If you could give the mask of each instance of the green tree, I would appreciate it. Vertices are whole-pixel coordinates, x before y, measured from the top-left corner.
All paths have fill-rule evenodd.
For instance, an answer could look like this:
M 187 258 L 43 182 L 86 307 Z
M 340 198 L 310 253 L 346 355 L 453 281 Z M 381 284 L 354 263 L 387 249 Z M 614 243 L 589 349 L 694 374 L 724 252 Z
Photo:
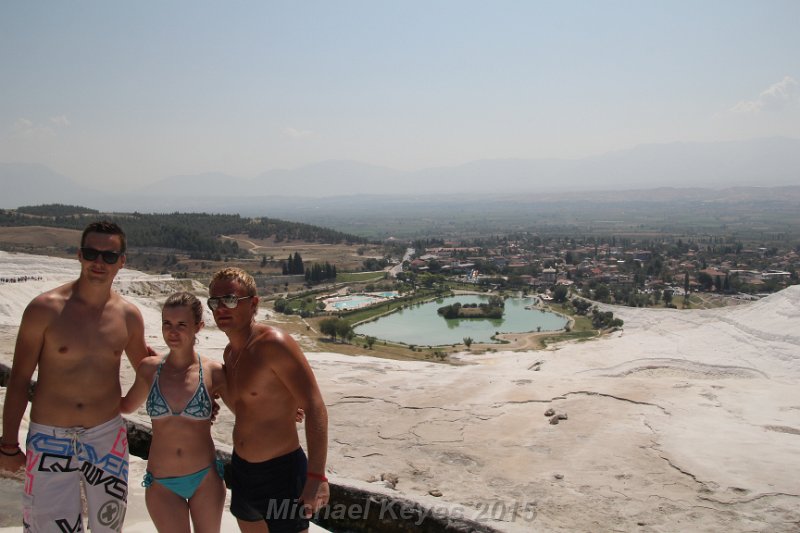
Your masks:
M 562 303 L 566 301 L 568 293 L 568 288 L 564 285 L 557 285 L 553 292 L 553 297 L 554 301 L 558 303 Z
M 672 302 L 673 296 L 673 291 L 670 289 L 666 289 L 663 293 L 663 298 L 665 307 L 670 307 Z
M 282 313 L 286 310 L 288 303 L 287 299 L 282 298 L 278 298 L 274 303 L 274 308 L 276 312 L 280 312 Z
M 368 258 L 362 262 L 364 271 L 377 271 L 381 270 L 386 267 L 389 263 L 387 259 L 383 258 L 379 259 L 375 258 Z
M 295 252 L 294 256 L 292 260 L 292 265 L 291 274 L 304 274 L 304 268 L 303 261 L 299 253 L 300 252 Z
M 613 312 L 609 311 L 602 312 L 595 307 L 592 311 L 592 326 L 598 329 L 615 328 L 620 328 L 623 324 L 622 320 L 613 316 Z
M 607 302 L 610 296 L 610 292 L 607 286 L 603 284 L 599 284 L 595 290 L 595 294 L 594 295 L 596 300 L 603 302 Z
M 319 325 L 321 332 L 325 335 L 329 336 L 334 342 L 338 334 L 337 323 L 340 319 L 336 318 L 328 318 L 321 321 Z
M 472 342 L 473 344 L 473 339 L 470 337 L 464 337 L 463 339 L 463 343 L 466 345 L 467 349 L 470 349 Z
M 575 309 L 576 314 L 581 315 L 586 315 L 589 309 L 593 305 L 587 300 L 577 298 L 572 301 L 572 304 Z
M 341 339 L 349 341 L 353 338 L 354 334 L 353 329 L 349 322 L 343 319 L 336 319 L 337 321 L 335 325 L 337 334 Z
M 437 311 L 438 314 L 442 316 L 446 319 L 454 319 L 459 317 L 460 311 L 462 305 L 460 302 L 456 302 L 450 305 L 441 307 Z
M 713 287 L 714 281 L 711 275 L 706 272 L 699 272 L 697 277 L 698 283 L 703 286 L 704 290 L 709 291 Z

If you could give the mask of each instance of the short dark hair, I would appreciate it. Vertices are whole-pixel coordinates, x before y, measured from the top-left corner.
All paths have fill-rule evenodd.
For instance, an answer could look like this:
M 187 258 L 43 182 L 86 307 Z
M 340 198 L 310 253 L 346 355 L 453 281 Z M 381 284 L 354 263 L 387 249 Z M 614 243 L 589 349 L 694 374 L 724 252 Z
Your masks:
M 81 237 L 81 247 L 84 247 L 86 238 L 89 233 L 98 233 L 114 235 L 119 235 L 121 242 L 121 253 L 126 253 L 126 235 L 119 225 L 110 221 L 97 221 L 99 222 L 94 222 L 88 225 L 84 230 Z

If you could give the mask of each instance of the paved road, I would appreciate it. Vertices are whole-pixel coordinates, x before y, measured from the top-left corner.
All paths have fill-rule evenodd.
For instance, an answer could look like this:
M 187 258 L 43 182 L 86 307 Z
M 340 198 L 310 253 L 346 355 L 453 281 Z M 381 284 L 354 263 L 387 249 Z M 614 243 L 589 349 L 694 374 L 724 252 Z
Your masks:
M 393 266 L 388 269 L 389 275 L 395 279 L 399 273 L 403 271 L 403 263 L 406 261 L 410 261 L 410 259 L 413 255 L 415 253 L 415 249 L 411 248 L 407 248 L 407 249 L 403 258 L 399 264 Z

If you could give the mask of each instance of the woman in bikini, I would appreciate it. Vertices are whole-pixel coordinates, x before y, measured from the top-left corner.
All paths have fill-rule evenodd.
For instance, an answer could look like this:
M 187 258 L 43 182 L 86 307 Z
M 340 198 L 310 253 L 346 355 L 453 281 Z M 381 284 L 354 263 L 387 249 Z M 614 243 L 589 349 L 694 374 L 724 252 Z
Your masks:
M 146 400 L 146 410 L 152 420 L 152 434 L 147 471 L 143 484 L 147 488 L 145 499 L 148 510 L 159 532 L 190 532 L 190 520 L 195 532 L 220 532 L 226 490 L 222 477 L 222 464 L 216 459 L 214 443 L 211 436 L 212 397 L 223 392 L 225 380 L 223 364 L 206 358 L 202 360 L 194 348 L 197 334 L 204 325 L 202 303 L 191 293 L 181 292 L 168 297 L 162 311 L 162 333 L 169 350 L 167 357 L 153 356 L 143 359 L 137 370 L 135 382 L 121 402 L 122 413 L 132 413 Z

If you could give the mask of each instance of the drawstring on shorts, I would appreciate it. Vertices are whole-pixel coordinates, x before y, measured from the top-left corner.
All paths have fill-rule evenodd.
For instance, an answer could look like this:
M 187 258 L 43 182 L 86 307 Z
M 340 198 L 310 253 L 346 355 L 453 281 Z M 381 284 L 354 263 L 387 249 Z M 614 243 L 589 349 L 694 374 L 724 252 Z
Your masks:
M 81 437 L 86 431 L 86 428 L 71 428 L 66 431 L 67 435 L 70 439 L 70 447 L 74 456 L 79 459 L 82 448 Z M 55 434 L 52 436 L 56 436 Z

